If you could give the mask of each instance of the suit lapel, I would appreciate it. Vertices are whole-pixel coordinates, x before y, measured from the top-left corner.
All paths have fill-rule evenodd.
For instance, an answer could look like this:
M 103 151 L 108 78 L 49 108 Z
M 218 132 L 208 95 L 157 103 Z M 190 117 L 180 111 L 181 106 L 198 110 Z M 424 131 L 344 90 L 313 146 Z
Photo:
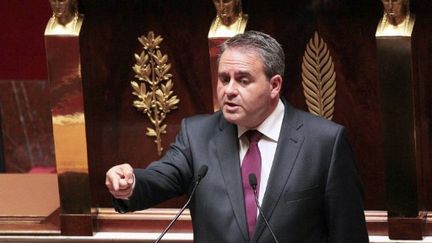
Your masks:
M 237 130 L 236 126 L 228 123 L 222 119 L 221 126 L 221 132 L 212 141 L 215 148 L 222 174 L 234 214 L 241 232 L 246 242 L 249 242 L 248 237 L 243 194 L 242 191 L 240 164 L 239 160 Z
M 278 143 L 274 159 L 262 205 L 262 212 L 269 221 L 276 206 L 280 199 L 291 172 L 304 139 L 303 135 L 297 131 L 302 125 L 297 119 L 296 112 L 289 104 L 285 104 L 285 112 Z M 256 242 L 259 238 L 265 228 L 266 228 L 265 223 L 261 216 L 258 217 L 257 225 L 252 242 Z

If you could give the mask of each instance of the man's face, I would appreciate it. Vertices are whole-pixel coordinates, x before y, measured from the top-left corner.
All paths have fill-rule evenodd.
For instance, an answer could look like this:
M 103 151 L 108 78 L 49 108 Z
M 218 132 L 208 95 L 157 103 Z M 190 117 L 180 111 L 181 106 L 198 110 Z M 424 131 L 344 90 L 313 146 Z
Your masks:
M 407 4 L 407 0 L 381 0 L 384 7 L 384 12 L 390 16 L 392 17 L 396 17 L 407 14 L 406 13 Z
M 264 73 L 263 63 L 260 56 L 252 51 L 234 48 L 225 50 L 220 59 L 218 70 L 218 74 L 217 97 L 225 119 L 230 122 L 248 128 L 252 128 L 256 127 L 263 122 L 263 120 L 269 116 L 278 102 L 282 79 L 280 75 L 276 75 L 269 80 Z
M 55 16 L 55 17 L 59 18 L 64 16 L 68 13 L 69 9 L 70 1 L 72 0 L 49 0 L 52 10 Z

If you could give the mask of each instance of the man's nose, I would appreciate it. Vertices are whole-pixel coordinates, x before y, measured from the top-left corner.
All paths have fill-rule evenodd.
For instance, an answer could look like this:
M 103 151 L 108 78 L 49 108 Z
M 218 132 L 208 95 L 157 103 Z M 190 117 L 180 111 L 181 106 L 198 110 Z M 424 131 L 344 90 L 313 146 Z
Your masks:
M 238 92 L 237 88 L 237 84 L 236 84 L 235 80 L 231 79 L 227 85 L 226 88 L 226 93 L 229 95 L 236 95 Z

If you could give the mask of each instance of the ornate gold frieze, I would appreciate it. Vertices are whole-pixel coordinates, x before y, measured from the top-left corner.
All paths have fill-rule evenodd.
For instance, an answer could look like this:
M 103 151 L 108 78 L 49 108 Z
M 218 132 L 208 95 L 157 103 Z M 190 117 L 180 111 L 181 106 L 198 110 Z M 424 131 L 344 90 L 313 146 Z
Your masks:
M 146 135 L 150 137 L 155 137 L 154 141 L 157 146 L 157 150 L 159 157 L 163 152 L 162 142 L 162 134 L 165 134 L 167 126 L 164 122 L 168 113 L 172 110 L 177 109 L 177 105 L 180 100 L 173 93 L 173 87 L 172 74 L 168 73 L 172 65 L 168 63 L 168 56 L 161 53 L 159 44 L 164 40 L 160 35 L 156 37 L 151 30 L 147 36 L 142 36 L 138 38 L 143 47 L 142 53 L 135 55 L 136 64 L 131 68 L 134 70 L 137 81 L 131 81 L 131 85 L 134 91 L 131 93 L 139 98 L 133 102 L 133 106 L 146 115 L 154 126 L 154 128 L 147 127 Z
M 303 92 L 305 96 L 309 112 L 316 115 L 321 116 L 329 120 L 333 118 L 336 90 L 336 75 L 334 69 L 334 64 L 326 44 L 316 31 L 313 38 L 311 38 L 307 45 L 303 58 L 302 69 L 302 78 Z

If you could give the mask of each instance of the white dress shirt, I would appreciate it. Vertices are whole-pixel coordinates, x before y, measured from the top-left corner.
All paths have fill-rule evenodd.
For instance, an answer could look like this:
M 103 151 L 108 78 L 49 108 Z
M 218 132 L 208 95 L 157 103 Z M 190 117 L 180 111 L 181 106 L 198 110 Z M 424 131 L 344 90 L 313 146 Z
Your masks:
M 262 138 L 259 140 L 258 145 L 260 151 L 261 157 L 261 171 L 259 192 L 258 199 L 261 206 L 263 200 L 264 194 L 266 190 L 269 176 L 273 163 L 283 120 L 285 107 L 280 99 L 276 108 L 259 126 L 254 129 L 258 131 L 263 134 Z M 246 136 L 241 136 L 248 130 L 244 127 L 238 126 L 239 149 L 240 163 L 242 163 L 249 146 L 249 142 Z

